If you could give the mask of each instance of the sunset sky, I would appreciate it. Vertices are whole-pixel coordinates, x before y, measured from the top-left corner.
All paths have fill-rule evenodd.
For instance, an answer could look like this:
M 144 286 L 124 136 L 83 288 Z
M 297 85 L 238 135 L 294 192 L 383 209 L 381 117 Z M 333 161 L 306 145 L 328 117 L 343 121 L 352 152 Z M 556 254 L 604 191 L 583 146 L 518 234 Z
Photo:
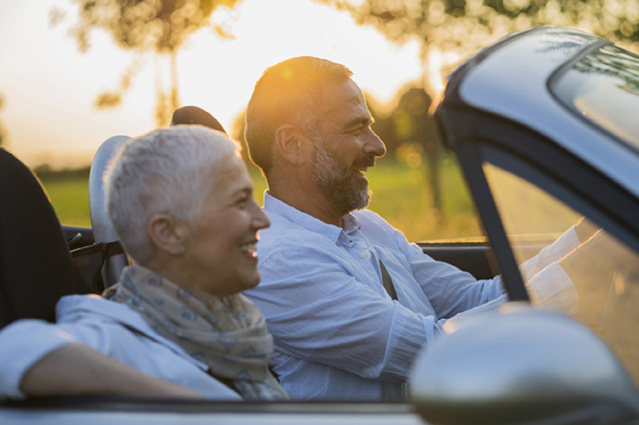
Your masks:
M 91 51 L 82 55 L 66 31 L 76 18 L 76 6 L 67 0 L 42 0 L 14 1 L 2 0 L 0 19 L 0 92 L 5 101 L 0 117 L 7 133 L 7 148 L 31 167 L 46 162 L 58 167 L 86 165 L 101 142 L 111 136 L 119 134 L 134 136 L 142 134 L 154 128 L 153 110 L 155 103 L 155 69 L 151 56 L 135 79 L 121 106 L 112 110 L 98 110 L 92 105 L 98 93 L 115 88 L 121 74 L 133 58 L 133 54 L 118 49 L 106 33 L 93 32 Z M 421 73 L 417 43 L 399 46 L 389 43 L 374 28 L 358 27 L 348 14 L 305 0 L 245 0 L 233 11 L 235 40 L 221 40 L 208 28 L 204 28 L 189 39 L 178 58 L 180 103 L 200 106 L 212 113 L 228 128 L 247 103 L 252 89 L 264 68 L 292 56 L 307 55 L 323 57 L 347 65 L 354 73 L 354 81 L 380 101 L 389 101 L 398 89 L 408 81 L 418 79 Z M 49 23 L 49 12 L 54 6 L 67 12 L 65 20 L 52 28 Z

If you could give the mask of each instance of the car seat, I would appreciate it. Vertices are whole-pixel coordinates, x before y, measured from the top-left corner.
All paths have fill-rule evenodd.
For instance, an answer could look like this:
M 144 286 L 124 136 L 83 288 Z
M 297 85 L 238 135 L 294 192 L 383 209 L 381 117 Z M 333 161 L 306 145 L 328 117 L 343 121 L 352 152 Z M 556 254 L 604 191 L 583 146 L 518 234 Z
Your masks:
M 112 137 L 103 142 L 96 152 L 92 161 L 89 179 L 89 202 L 91 222 L 95 244 L 103 244 L 104 250 L 104 263 L 102 267 L 102 280 L 105 288 L 111 286 L 117 282 L 124 267 L 129 264 L 128 258 L 122 249 L 118 241 L 118 237 L 112 226 L 107 213 L 103 177 L 105 171 L 109 163 L 118 150 L 129 137 L 120 135 Z
M 170 126 L 183 125 L 200 125 L 208 127 L 214 130 L 220 131 L 226 134 L 228 134 L 222 125 L 213 115 L 201 108 L 191 105 L 183 106 L 175 110 L 172 117 Z
M 65 237 L 58 219 L 46 193 L 37 177 L 19 160 L 4 149 L 0 150 L 0 328 L 23 317 L 55 321 L 55 306 L 59 298 L 64 295 L 92 292 L 74 266 Z

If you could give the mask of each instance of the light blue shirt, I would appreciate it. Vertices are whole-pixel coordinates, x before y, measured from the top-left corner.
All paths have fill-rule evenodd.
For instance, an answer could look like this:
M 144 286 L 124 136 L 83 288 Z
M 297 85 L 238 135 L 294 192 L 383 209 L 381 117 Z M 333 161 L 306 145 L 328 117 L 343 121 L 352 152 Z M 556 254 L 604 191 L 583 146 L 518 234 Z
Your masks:
M 121 303 L 104 299 L 96 295 L 70 295 L 60 299 L 56 306 L 57 324 L 52 324 L 41 320 L 27 319 L 14 322 L 0 331 L 0 397 L 21 398 L 25 396 L 20 389 L 20 383 L 25 373 L 43 357 L 69 343 L 81 343 L 148 375 L 174 383 L 198 392 L 211 399 L 230 400 L 241 400 L 240 396 L 207 373 L 208 366 L 189 355 L 178 345 L 154 331 L 138 313 Z
M 419 246 L 409 243 L 401 232 L 395 229 L 375 213 L 365 210 L 346 215 L 343 228 L 328 224 L 295 209 L 266 193 L 264 208 L 271 221 L 271 227 L 262 231 L 258 249 L 261 284 L 245 293 L 262 311 L 276 343 L 272 363 L 286 391 L 295 399 L 403 399 L 407 394 L 406 381 L 417 353 L 435 339 L 446 319 L 463 312 L 471 313 L 492 308 L 507 300 L 499 277 L 489 280 L 479 280 L 449 264 L 436 261 L 424 254 Z M 393 301 L 383 287 L 379 259 L 383 262 L 392 278 L 399 300 Z

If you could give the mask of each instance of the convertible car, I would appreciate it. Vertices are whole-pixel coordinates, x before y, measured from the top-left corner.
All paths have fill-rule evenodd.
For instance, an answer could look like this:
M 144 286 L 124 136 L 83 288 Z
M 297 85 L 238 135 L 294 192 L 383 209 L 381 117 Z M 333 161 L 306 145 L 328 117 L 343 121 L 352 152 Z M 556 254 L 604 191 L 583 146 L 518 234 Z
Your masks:
M 449 320 L 440 339 L 420 355 L 414 366 L 410 384 L 411 399 L 406 402 L 291 402 L 281 403 L 215 402 L 106 398 L 63 398 L 0 402 L 0 424 L 69 423 L 294 424 L 639 424 L 639 217 L 639 57 L 599 37 L 568 28 L 539 27 L 511 35 L 478 53 L 451 74 L 434 113 L 447 147 L 457 155 L 490 243 L 422 243 L 424 252 L 484 278 L 500 272 L 511 301 L 497 311 L 464 320 Z M 106 252 L 108 257 L 97 275 L 87 275 L 98 289 L 113 282 L 113 276 L 126 260 L 123 255 L 103 248 L 116 246 L 114 236 L 96 222 L 92 228 L 64 227 L 77 259 L 87 259 L 95 252 L 100 265 Z M 543 270 L 549 279 L 557 278 L 557 290 L 546 294 L 533 291 L 524 283 L 531 279 L 525 262 L 577 224 L 588 231 L 580 246 Z M 93 163 L 98 170 L 101 153 Z M 100 203 L 98 194 L 91 201 Z

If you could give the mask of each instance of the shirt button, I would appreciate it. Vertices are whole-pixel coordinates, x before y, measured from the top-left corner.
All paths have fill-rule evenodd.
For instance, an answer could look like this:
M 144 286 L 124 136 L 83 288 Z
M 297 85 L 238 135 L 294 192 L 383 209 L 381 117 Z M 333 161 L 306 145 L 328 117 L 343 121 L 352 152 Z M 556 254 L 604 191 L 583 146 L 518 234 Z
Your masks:
M 359 256 L 360 256 L 361 260 L 362 259 L 366 258 L 366 252 L 361 252 Z

